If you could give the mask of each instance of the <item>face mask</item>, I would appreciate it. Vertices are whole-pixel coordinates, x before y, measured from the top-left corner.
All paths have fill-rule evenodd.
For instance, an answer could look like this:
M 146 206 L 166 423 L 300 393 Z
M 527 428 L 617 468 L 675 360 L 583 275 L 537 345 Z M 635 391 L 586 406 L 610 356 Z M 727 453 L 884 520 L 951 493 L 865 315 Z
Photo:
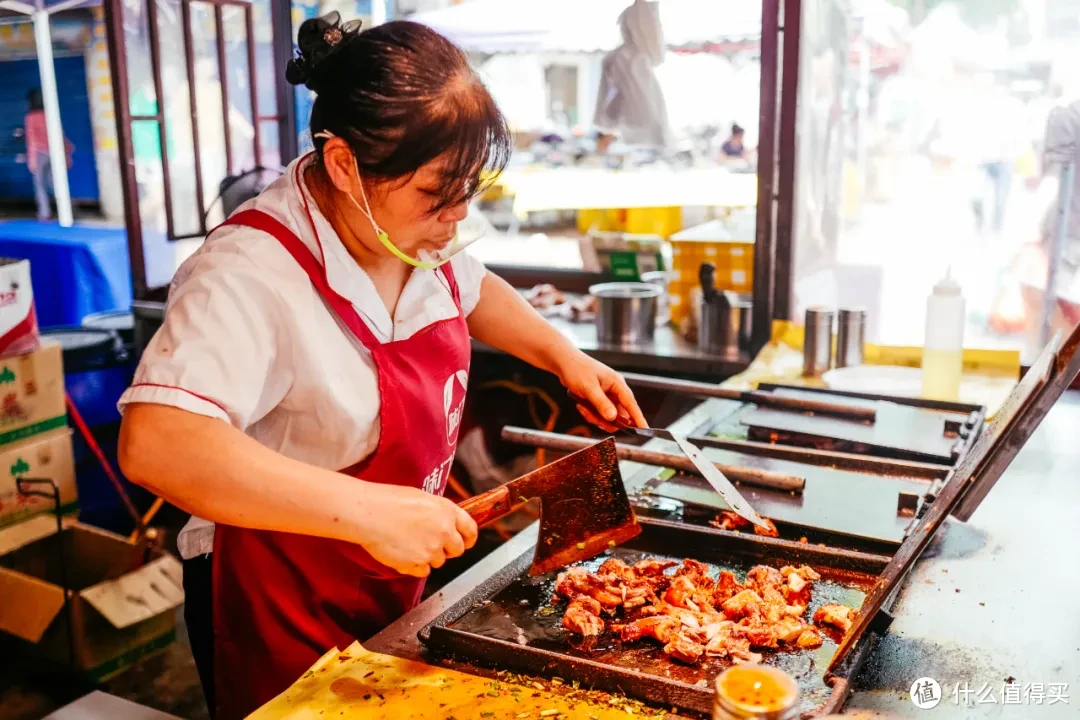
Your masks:
M 354 154 L 353 159 L 361 195 L 362 204 L 349 192 L 348 197 L 354 205 L 368 220 L 381 244 L 394 255 L 405 263 L 421 269 L 429 270 L 437 268 L 446 263 L 455 255 L 461 252 L 481 238 L 486 232 L 487 222 L 473 206 L 469 205 L 467 217 L 457 223 L 455 235 L 446 246 L 435 250 L 419 250 L 415 258 L 398 248 L 391 240 L 389 236 L 378 224 L 373 217 L 359 172 L 358 163 Z M 328 130 L 315 134 L 316 138 L 329 139 L 335 136 Z

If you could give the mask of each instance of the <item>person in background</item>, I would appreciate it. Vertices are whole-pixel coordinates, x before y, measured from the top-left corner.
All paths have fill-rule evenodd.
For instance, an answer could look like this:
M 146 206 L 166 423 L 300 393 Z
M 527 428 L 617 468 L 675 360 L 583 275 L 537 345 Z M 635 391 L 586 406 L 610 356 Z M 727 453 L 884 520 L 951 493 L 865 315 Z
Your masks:
M 746 149 L 744 143 L 745 130 L 741 126 L 736 123 L 732 125 L 730 137 L 723 144 L 721 148 L 721 153 L 725 159 L 746 159 Z
M 27 94 L 28 111 L 24 119 L 24 127 L 27 150 L 27 159 L 28 167 L 33 177 L 38 221 L 47 221 L 51 219 L 50 197 L 52 190 L 52 172 L 48 144 L 46 120 L 42 95 L 40 89 L 34 88 Z M 68 158 L 68 167 L 71 168 L 71 155 L 74 146 L 65 138 Z

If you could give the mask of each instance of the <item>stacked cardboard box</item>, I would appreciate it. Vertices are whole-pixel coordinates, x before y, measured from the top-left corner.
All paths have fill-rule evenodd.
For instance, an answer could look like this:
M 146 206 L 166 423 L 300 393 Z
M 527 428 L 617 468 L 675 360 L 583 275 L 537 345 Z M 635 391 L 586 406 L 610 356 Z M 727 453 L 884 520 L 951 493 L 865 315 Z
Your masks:
M 19 639 L 26 652 L 73 667 L 92 680 L 102 680 L 123 670 L 136 660 L 167 645 L 175 636 L 175 608 L 183 602 L 180 563 L 161 551 L 128 542 L 126 538 L 81 524 L 75 518 L 77 493 L 71 431 L 67 427 L 62 350 L 58 343 L 38 343 L 36 324 L 30 333 L 3 336 L 4 327 L 21 322 L 5 311 L 8 307 L 32 307 L 27 265 L 25 283 L 17 283 L 18 298 L 4 306 L 3 289 L 11 264 L 0 261 L 0 337 L 9 337 L 8 350 L 25 350 L 17 354 L 0 354 L 0 631 Z

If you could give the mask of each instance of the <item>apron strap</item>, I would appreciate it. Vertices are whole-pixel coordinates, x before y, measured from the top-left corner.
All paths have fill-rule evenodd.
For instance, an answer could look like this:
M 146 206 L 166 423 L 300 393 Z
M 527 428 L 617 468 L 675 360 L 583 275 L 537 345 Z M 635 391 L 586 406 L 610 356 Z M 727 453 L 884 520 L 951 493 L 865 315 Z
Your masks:
M 358 340 L 370 351 L 381 344 L 364 322 L 351 302 L 335 291 L 329 284 L 322 266 L 311 251 L 295 234 L 279 221 L 267 213 L 254 209 L 249 209 L 236 213 L 224 222 L 221 226 L 244 226 L 267 233 L 277 239 L 306 273 L 321 297 Z

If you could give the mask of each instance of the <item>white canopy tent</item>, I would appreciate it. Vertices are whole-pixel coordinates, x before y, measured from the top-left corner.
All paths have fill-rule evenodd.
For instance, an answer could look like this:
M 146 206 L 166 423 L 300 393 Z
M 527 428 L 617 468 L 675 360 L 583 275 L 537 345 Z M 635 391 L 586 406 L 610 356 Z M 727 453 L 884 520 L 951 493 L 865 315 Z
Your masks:
M 49 18 L 53 14 L 91 4 L 95 0 L 65 0 L 47 5 L 41 0 L 33 4 L 16 0 L 0 0 L 0 9 L 25 15 L 32 18 L 46 122 L 53 189 L 57 205 L 59 224 L 63 227 L 72 227 L 73 217 L 67 170 L 67 155 L 59 108 Z
M 617 19 L 633 0 L 547 0 L 543 3 L 532 0 L 472 0 L 465 3 L 438 10 L 413 14 L 408 19 L 428 25 L 468 51 L 486 53 L 607 52 L 616 48 L 621 42 Z M 708 0 L 659 0 L 660 18 L 667 47 L 691 49 L 716 43 L 758 39 L 761 28 L 761 0 L 741 0 L 737 3 Z

